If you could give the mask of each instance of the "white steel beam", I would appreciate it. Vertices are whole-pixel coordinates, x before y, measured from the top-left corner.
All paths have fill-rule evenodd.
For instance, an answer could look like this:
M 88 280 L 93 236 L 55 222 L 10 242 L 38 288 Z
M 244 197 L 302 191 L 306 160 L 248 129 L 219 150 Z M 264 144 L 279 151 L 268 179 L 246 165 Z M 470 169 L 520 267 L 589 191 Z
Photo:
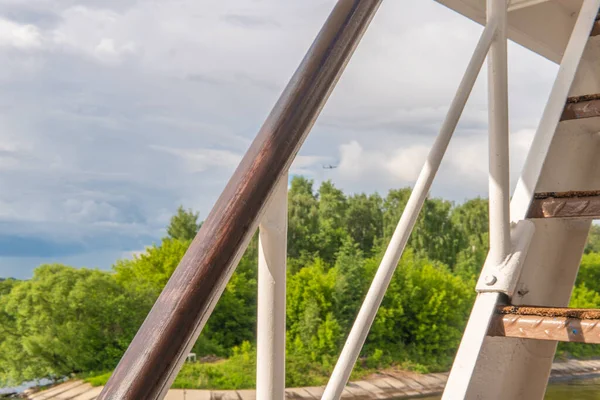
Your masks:
M 509 133 L 508 110 L 508 80 L 507 39 L 506 35 L 507 23 L 507 12 L 508 0 L 487 0 L 488 21 L 496 19 L 498 25 L 498 29 L 488 55 L 488 65 L 489 159 L 489 222 L 490 260 L 492 264 L 501 265 L 510 252 L 510 217 L 509 213 L 510 191 L 509 164 Z
M 574 87 L 590 87 L 589 74 L 583 74 L 574 80 L 588 40 L 591 28 L 600 6 L 600 0 L 585 0 L 580 11 L 554 85 L 511 202 L 511 218 L 515 222 L 525 219 L 531 202 L 536 192 L 579 190 L 586 190 L 599 180 L 600 165 L 591 161 L 600 149 L 600 137 L 596 134 L 600 129 L 597 120 L 594 128 L 588 126 L 593 120 L 559 122 L 567 97 Z M 589 228 L 591 222 L 555 219 L 532 220 L 536 229 L 523 268 L 512 303 L 556 307 L 566 306 L 569 300 Z M 542 399 L 545 391 L 557 342 L 486 337 L 477 361 L 465 399 L 501 400 L 506 399 L 521 400 Z M 588 51 L 593 52 L 598 43 L 589 42 Z M 600 68 L 597 63 L 593 67 L 599 74 Z
M 286 173 L 280 180 L 271 198 L 259 227 L 258 297 L 257 334 L 257 382 L 256 393 L 257 399 L 274 400 L 283 400 L 285 396 L 285 348 L 286 326 L 286 267 L 287 245 L 287 201 L 288 177 Z
M 496 21 L 491 21 L 484 30 L 461 82 L 434 144 L 422 169 L 403 213 L 386 251 L 347 340 L 323 395 L 322 400 L 335 400 L 339 399 L 358 357 L 402 254 L 444 155 L 487 54 L 496 32 Z
M 500 292 L 487 292 L 478 294 L 475 304 L 471 312 L 462 340 L 443 394 L 442 400 L 457 400 L 466 398 L 471 381 L 487 332 L 500 296 Z
M 600 0 L 586 0 L 583 4 L 568 44 L 547 103 L 543 113 L 520 177 L 517 183 L 511 203 L 511 214 L 513 222 L 526 218 L 530 203 L 533 199 L 540 176 L 562 113 L 571 89 L 574 84 L 575 77 L 589 37 L 591 29 L 597 15 L 600 4 Z M 559 190 L 557 187 L 551 190 Z
M 507 44 L 506 32 L 508 0 L 487 0 L 487 21 L 496 21 L 499 26 L 488 56 L 489 158 L 489 226 L 490 250 L 486 264 L 498 266 L 504 263 L 511 251 L 509 204 L 509 144 L 508 111 Z M 493 315 L 500 296 L 499 292 L 479 293 L 473 308 L 444 391 L 443 400 L 464 399 L 467 395 L 479 356 Z

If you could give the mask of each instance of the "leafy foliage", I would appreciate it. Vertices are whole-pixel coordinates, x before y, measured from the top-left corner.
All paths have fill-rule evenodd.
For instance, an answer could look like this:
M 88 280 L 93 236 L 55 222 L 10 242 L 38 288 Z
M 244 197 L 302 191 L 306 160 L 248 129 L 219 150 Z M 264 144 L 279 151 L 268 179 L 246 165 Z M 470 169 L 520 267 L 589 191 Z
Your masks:
M 172 217 L 169 225 L 167 228 L 167 233 L 170 238 L 183 241 L 188 241 L 193 239 L 202 225 L 198 221 L 199 214 L 195 213 L 191 210 L 185 210 L 181 205 L 178 209 L 176 214 Z
M 130 259 L 118 260 L 109 272 L 54 265 L 41 265 L 29 281 L 0 280 L 0 383 L 13 383 L 45 377 L 58 378 L 74 373 L 83 374 L 94 386 L 105 383 L 116 364 L 188 248 L 200 226 L 197 213 L 180 207 L 167 228 L 168 236 Z M 381 261 L 383 251 L 394 231 L 410 196 L 409 188 L 391 190 L 384 198 L 378 194 L 355 194 L 347 196 L 330 182 L 323 182 L 315 193 L 312 181 L 302 177 L 293 177 L 289 193 L 286 385 L 294 386 L 323 384 L 330 373 Z M 446 370 L 451 363 L 475 295 L 473 285 L 488 251 L 488 208 L 486 199 L 473 199 L 457 206 L 441 199 L 428 198 L 377 315 L 358 362 L 354 377 L 392 364 L 424 372 Z M 197 356 L 215 355 L 221 360 L 213 363 L 186 363 L 173 385 L 180 388 L 249 388 L 255 385 L 256 349 L 256 309 L 258 242 L 256 234 L 193 348 Z M 575 307 L 600 307 L 600 228 L 593 226 L 571 304 Z M 600 355 L 592 346 L 560 345 L 561 354 L 571 356 Z
M 600 253 L 600 225 L 593 224 L 591 228 L 587 245 L 585 249 L 586 254 L 587 253 Z
M 576 284 L 579 286 L 583 286 L 597 293 L 600 293 L 600 253 L 590 252 L 591 253 L 584 254 L 582 258 Z M 575 298 L 575 294 L 571 297 Z
M 9 320 L 2 328 L 9 334 L 0 337 L 0 371 L 3 381 L 17 382 L 44 377 L 60 377 L 72 373 L 113 368 L 130 342 L 148 310 L 148 301 L 138 298 L 116 282 L 111 275 L 99 271 L 72 268 L 60 265 L 43 265 L 36 269 L 33 279 L 13 285 L 11 292 L 2 296 L 0 306 L 3 316 Z
M 575 308 L 589 308 L 596 309 L 600 308 L 600 294 L 596 291 L 590 289 L 584 284 L 576 286 L 572 294 L 569 306 Z M 559 343 L 558 350 L 559 355 L 571 357 L 588 357 L 600 355 L 600 346 L 581 343 Z

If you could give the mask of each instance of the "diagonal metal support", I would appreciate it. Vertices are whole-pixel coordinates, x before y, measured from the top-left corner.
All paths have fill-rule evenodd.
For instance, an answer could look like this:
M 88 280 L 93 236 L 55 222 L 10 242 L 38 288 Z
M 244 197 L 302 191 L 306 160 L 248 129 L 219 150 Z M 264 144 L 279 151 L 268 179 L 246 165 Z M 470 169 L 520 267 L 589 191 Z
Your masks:
M 97 400 L 156 400 L 164 398 L 227 284 L 262 217 L 266 204 L 273 194 L 276 184 L 288 170 L 379 6 L 382 0 L 339 0 L 315 40 L 212 210 L 101 393 Z
M 518 400 L 541 399 L 545 390 L 555 349 L 555 342 L 545 341 L 506 340 L 502 338 L 485 336 L 480 346 L 482 326 L 470 321 L 482 321 L 482 325 L 494 318 L 495 310 L 490 308 L 488 300 L 484 301 L 480 294 L 477 299 L 452 369 L 444 399 L 485 399 L 494 400 L 511 399 Z M 567 157 L 556 149 L 556 135 L 560 122 L 560 117 L 574 82 L 578 85 L 586 84 L 585 75 L 579 75 L 579 81 L 575 79 L 600 4 L 600 0 L 584 0 L 560 65 L 559 71 L 511 202 L 511 217 L 514 222 L 525 219 L 535 193 L 540 190 L 540 182 L 556 185 L 557 179 L 553 179 L 557 167 L 567 171 L 574 177 L 578 172 L 580 182 L 589 177 L 574 152 Z M 513 303 L 545 304 L 562 306 L 568 301 L 589 227 L 589 221 L 566 221 L 556 220 L 533 220 L 536 230 L 517 285 L 517 291 L 513 299 Z M 473 358 L 469 348 L 473 342 L 478 350 L 477 358 Z M 454 384 L 452 380 L 461 381 L 462 385 Z
M 418 216 L 423 205 L 444 155 L 476 80 L 497 30 L 497 22 L 493 19 L 484 30 L 465 73 L 435 142 L 422 169 L 398 224 L 360 310 L 347 340 L 323 395 L 322 400 L 335 400 L 339 399 L 351 373 L 374 320 L 378 309 L 382 301 Z

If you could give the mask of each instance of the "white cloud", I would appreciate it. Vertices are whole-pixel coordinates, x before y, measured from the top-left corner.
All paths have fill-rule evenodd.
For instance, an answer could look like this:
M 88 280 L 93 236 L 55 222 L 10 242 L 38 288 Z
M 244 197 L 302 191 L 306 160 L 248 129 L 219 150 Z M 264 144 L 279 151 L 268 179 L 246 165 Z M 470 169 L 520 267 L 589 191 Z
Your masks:
M 368 179 L 378 181 L 390 188 L 414 184 L 424 164 L 430 149 L 430 145 L 408 145 L 385 151 L 376 149 L 366 150 L 357 140 L 340 146 L 340 176 L 347 181 L 354 182 L 363 182 Z M 478 193 L 485 196 L 487 191 L 488 177 L 488 139 L 485 132 L 466 136 L 455 136 L 452 140 L 441 166 L 436 180 L 437 184 L 453 186 L 459 189 L 467 189 L 471 193 Z M 510 142 L 511 172 L 511 183 L 513 188 L 519 175 L 535 133 L 533 129 L 524 129 L 511 134 Z
M 113 0 L 0 0 L 0 131 L 0 233 L 52 237 L 85 242 L 91 254 L 101 246 L 117 253 L 141 248 L 164 235 L 164 227 L 179 204 L 199 210 L 202 218 L 206 216 L 333 6 L 333 0 L 308 0 L 300 2 L 230 0 L 225 2 L 202 0 L 157 1 Z M 402 1 L 385 1 L 291 168 L 291 174 L 305 174 L 317 182 L 329 179 L 348 192 L 381 191 L 412 184 L 445 114 L 482 28 L 432 1 L 416 2 L 409 7 Z M 486 80 L 479 78 L 432 193 L 458 201 L 487 191 Z M 510 45 L 511 121 L 515 168 L 520 164 L 551 86 L 557 67 L 517 46 Z
M 421 145 L 412 145 L 405 147 L 401 147 L 391 151 L 369 150 L 365 150 L 361 144 L 356 141 L 351 142 L 340 146 L 340 160 L 339 171 L 342 176 L 350 180 L 361 181 L 366 179 L 370 179 L 374 176 L 382 177 L 383 175 L 389 182 L 397 182 L 402 184 L 411 183 L 415 181 L 426 158 L 429 151 L 428 147 Z
M 28 24 L 20 24 L 1 18 L 0 19 L 0 47 L 11 47 L 19 49 L 29 49 L 42 47 L 42 36 L 39 29 L 36 26 Z
M 295 159 L 291 166 L 289 171 L 291 175 L 307 175 L 309 176 L 314 174 L 314 168 L 322 168 L 322 164 L 328 161 L 326 157 L 303 155 L 298 155 Z
M 192 149 L 184 149 L 152 145 L 149 147 L 158 151 L 170 154 L 182 159 L 190 172 L 202 172 L 214 167 L 221 167 L 232 168 L 238 165 L 242 157 L 240 154 L 225 150 L 209 149 L 204 148 Z
M 133 54 L 136 50 L 136 46 L 134 42 L 129 42 L 120 46 L 116 45 L 113 39 L 107 38 L 102 38 L 94 50 L 94 55 L 102 62 L 110 65 L 114 65 L 120 63 L 124 56 Z
M 429 152 L 429 148 L 422 145 L 416 145 L 405 148 L 402 148 L 395 151 L 393 153 L 386 163 L 387 171 L 400 180 L 412 182 L 416 181 L 423 164 L 425 161 Z

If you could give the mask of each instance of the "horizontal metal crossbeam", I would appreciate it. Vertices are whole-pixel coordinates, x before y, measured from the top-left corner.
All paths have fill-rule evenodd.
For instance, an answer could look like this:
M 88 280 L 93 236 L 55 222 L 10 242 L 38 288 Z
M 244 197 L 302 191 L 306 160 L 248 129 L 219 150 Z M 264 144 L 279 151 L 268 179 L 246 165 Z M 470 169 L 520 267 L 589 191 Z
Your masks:
M 584 96 L 570 97 L 567 99 L 567 103 L 560 118 L 561 121 L 570 121 L 568 120 L 587 118 L 600 117 L 600 94 L 589 94 Z
M 582 309 L 504 306 L 498 308 L 488 331 L 488 336 L 499 336 L 543 340 L 600 344 L 600 310 L 590 309 Z
M 561 116 L 561 121 L 596 117 L 600 116 L 600 94 L 593 94 L 591 95 L 587 95 L 568 98 L 565 107 Z
M 537 193 L 529 209 L 527 218 L 575 218 L 600 219 L 600 190 L 598 191 L 581 191 L 559 192 Z

